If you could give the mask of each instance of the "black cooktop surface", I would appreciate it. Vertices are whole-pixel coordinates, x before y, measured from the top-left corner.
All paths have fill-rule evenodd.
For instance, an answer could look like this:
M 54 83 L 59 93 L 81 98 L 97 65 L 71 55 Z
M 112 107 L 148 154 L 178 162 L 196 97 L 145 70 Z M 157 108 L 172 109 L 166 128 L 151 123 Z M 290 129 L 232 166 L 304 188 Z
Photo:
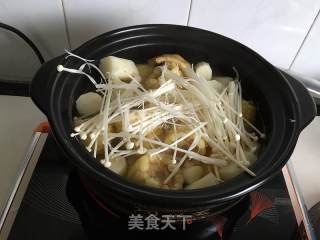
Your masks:
M 116 220 L 98 204 L 86 190 L 79 180 L 76 172 L 60 152 L 51 135 L 49 134 L 25 195 L 9 236 L 9 240 L 52 240 L 109 239 L 121 239 L 125 236 L 129 236 L 134 239 L 159 238 L 165 236 L 160 230 L 128 230 L 128 219 Z M 170 237 L 182 237 L 186 239 L 259 239 L 263 240 L 278 239 L 284 240 L 289 239 L 300 239 L 297 223 L 282 173 L 280 173 L 274 179 L 249 195 L 235 207 L 226 213 L 215 217 L 207 221 L 200 227 L 205 229 L 200 231 L 199 227 L 192 223 L 186 226 L 186 231 L 170 230 L 166 231 Z

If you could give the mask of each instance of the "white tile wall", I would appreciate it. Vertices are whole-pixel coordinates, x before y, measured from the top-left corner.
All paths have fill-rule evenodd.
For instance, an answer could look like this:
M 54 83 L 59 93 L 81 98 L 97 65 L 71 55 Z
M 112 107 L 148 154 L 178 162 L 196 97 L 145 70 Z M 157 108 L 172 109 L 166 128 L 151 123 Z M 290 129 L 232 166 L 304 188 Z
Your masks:
M 320 82 L 320 18 L 319 13 L 307 37 L 296 58 L 291 67 L 291 71 L 292 70 L 296 72 L 301 73 L 319 80 Z
M 26 1 L 14 0 L 0 0 L 0 21 L 12 25 L 25 33 L 38 47 L 46 59 L 49 59 L 63 52 L 63 49 L 68 48 L 67 39 L 61 1 L 59 0 L 30 0 Z M 40 65 L 37 58 L 26 44 L 15 35 L 4 30 L 0 29 L 0 79 L 9 80 L 30 81 L 33 75 Z
M 284 68 L 288 68 L 314 19 L 320 7 L 320 0 L 223 0 L 194 0 L 192 4 L 190 19 L 189 25 L 198 27 L 210 30 L 232 38 L 239 41 L 252 48 L 274 64 Z
M 161 23 L 166 23 L 186 25 L 189 12 L 190 0 L 155 0 L 151 1 L 147 0 L 141 0 L 137 1 L 131 0 L 119 0 L 115 1 L 95 0 L 91 1 L 83 0 L 63 0 L 65 9 L 71 44 L 72 48 L 74 48 L 93 37 L 110 30 L 121 27 L 140 24 Z
M 319 66 L 320 52 L 318 45 L 320 34 L 320 19 L 316 21 L 309 34 L 307 34 L 320 8 L 320 0 L 226 0 L 222 1 L 216 0 L 119 0 L 115 1 L 95 0 L 30 0 L 26 3 L 19 0 L 0 0 L 0 21 L 13 25 L 20 29 L 33 40 L 47 59 L 60 54 L 66 48 L 75 48 L 85 41 L 104 32 L 120 27 L 138 24 L 157 23 L 187 24 L 217 32 L 235 39 L 254 49 L 274 64 L 283 68 L 289 68 L 292 64 L 292 70 L 314 77 L 320 78 Z M 39 64 L 37 59 L 27 45 L 14 35 L 0 29 L 0 80 L 15 80 L 30 81 Z M 300 48 L 299 54 L 295 57 Z

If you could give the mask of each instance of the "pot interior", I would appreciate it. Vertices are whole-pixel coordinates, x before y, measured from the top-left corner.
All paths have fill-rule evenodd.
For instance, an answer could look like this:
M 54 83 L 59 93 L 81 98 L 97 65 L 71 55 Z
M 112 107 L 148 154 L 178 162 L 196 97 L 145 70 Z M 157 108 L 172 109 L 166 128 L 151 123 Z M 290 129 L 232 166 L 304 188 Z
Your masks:
M 259 129 L 264 128 L 267 137 L 264 141 L 264 146 L 258 159 L 250 168 L 257 176 L 252 178 L 245 172 L 230 180 L 213 187 L 189 191 L 178 191 L 155 189 L 135 184 L 105 169 L 84 147 L 78 138 L 71 138 L 70 134 L 73 130 L 73 117 L 75 113 L 74 107 L 76 99 L 83 93 L 95 90 L 89 80 L 78 75 L 63 72 L 58 74 L 52 92 L 50 103 L 50 123 L 53 122 L 52 126 L 54 133 L 72 160 L 81 168 L 111 187 L 123 192 L 147 193 L 149 195 L 171 197 L 177 201 L 181 198 L 201 198 L 206 201 L 236 197 L 260 184 L 280 170 L 287 160 L 286 156 L 292 151 L 297 130 L 295 125 L 289 123 L 289 119 L 297 119 L 297 113 L 294 105 L 295 99 L 289 84 L 278 72 L 275 68 L 254 52 L 234 41 L 210 32 L 186 27 L 168 28 L 163 26 L 158 28 L 148 27 L 104 34 L 90 41 L 74 52 L 79 55 L 88 59 L 94 59 L 98 63 L 101 58 L 110 55 L 131 59 L 137 63 L 145 63 L 149 58 L 166 53 L 178 53 L 192 63 L 203 61 L 209 62 L 215 75 L 235 76 L 232 66 L 236 68 L 239 73 L 245 99 L 253 100 L 257 107 L 260 116 Z M 76 59 L 68 59 L 64 61 L 64 66 L 74 68 L 80 66 L 81 62 Z

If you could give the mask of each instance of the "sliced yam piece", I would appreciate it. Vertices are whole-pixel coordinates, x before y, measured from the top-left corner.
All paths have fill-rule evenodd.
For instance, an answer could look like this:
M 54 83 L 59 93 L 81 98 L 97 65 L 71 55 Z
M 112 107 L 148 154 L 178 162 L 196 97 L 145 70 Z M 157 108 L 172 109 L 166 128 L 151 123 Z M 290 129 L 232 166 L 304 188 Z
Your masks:
M 185 188 L 186 190 L 197 189 L 212 186 L 216 185 L 220 182 L 219 181 L 210 171 L 208 174 L 196 181 L 191 184 L 186 186 Z
M 183 169 L 182 171 L 184 178 L 186 184 L 191 184 L 196 181 L 200 179 L 203 175 L 204 173 L 204 169 L 200 166 L 191 166 L 191 167 Z
M 216 80 L 210 80 L 208 83 L 211 88 L 215 89 L 218 93 L 222 93 L 222 92 L 225 88 L 225 86 L 223 84 Z
M 185 161 L 182 167 L 184 169 L 194 166 L 200 166 L 201 164 L 202 163 L 196 160 L 193 160 L 189 159 Z
M 200 62 L 198 63 L 197 63 L 195 67 L 195 71 L 197 75 L 202 77 L 206 80 L 211 80 L 212 78 L 212 70 L 209 64 L 210 63 L 204 62 Z
M 113 56 L 107 56 L 109 57 L 102 58 L 100 61 L 99 68 L 107 78 L 109 73 L 110 74 L 114 82 L 124 81 L 129 83 L 131 79 L 129 75 L 133 76 L 134 77 L 139 81 L 140 81 L 140 77 L 139 72 L 135 64 L 132 60 L 121 58 Z
M 146 178 L 144 184 L 148 186 L 157 188 L 161 188 L 161 183 L 155 179 L 153 178 Z
M 126 174 L 127 168 L 127 163 L 125 158 L 120 156 L 111 159 L 111 166 L 107 169 L 109 169 L 114 172 L 122 176 L 124 176 Z
M 231 163 L 225 167 L 220 168 L 220 174 L 222 179 L 224 180 L 228 180 L 238 175 L 243 172 L 243 169 L 239 168 L 236 164 L 232 163 Z
M 102 97 L 98 94 L 94 92 L 89 92 L 79 96 L 79 97 L 76 101 L 76 108 L 80 115 L 81 116 L 88 115 L 96 113 L 100 110 L 100 108 L 102 101 Z
M 225 76 L 214 76 L 213 79 L 214 80 L 218 81 L 220 83 L 224 86 L 224 88 L 228 86 L 229 82 L 235 80 L 231 77 Z

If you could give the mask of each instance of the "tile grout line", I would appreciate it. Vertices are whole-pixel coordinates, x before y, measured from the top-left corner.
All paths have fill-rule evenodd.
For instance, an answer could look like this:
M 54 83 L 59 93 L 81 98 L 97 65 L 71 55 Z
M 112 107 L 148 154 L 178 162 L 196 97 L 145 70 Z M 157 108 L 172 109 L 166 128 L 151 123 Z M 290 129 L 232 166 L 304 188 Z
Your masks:
M 71 43 L 69 31 L 68 23 L 67 19 L 66 14 L 64 3 L 64 0 L 59 0 L 61 1 L 63 13 L 65 25 L 65 29 L 67 40 L 68 46 L 70 51 L 71 49 L 72 51 L 71 47 Z
M 298 49 L 291 63 L 290 64 L 288 69 L 291 70 L 292 67 L 294 63 L 301 51 L 308 37 L 309 36 L 312 29 L 319 16 L 320 12 L 320 9 L 319 9 L 316 15 L 307 32 Z
M 193 0 L 190 0 L 189 8 L 187 22 L 187 26 L 189 26 L 191 11 L 193 3 Z

